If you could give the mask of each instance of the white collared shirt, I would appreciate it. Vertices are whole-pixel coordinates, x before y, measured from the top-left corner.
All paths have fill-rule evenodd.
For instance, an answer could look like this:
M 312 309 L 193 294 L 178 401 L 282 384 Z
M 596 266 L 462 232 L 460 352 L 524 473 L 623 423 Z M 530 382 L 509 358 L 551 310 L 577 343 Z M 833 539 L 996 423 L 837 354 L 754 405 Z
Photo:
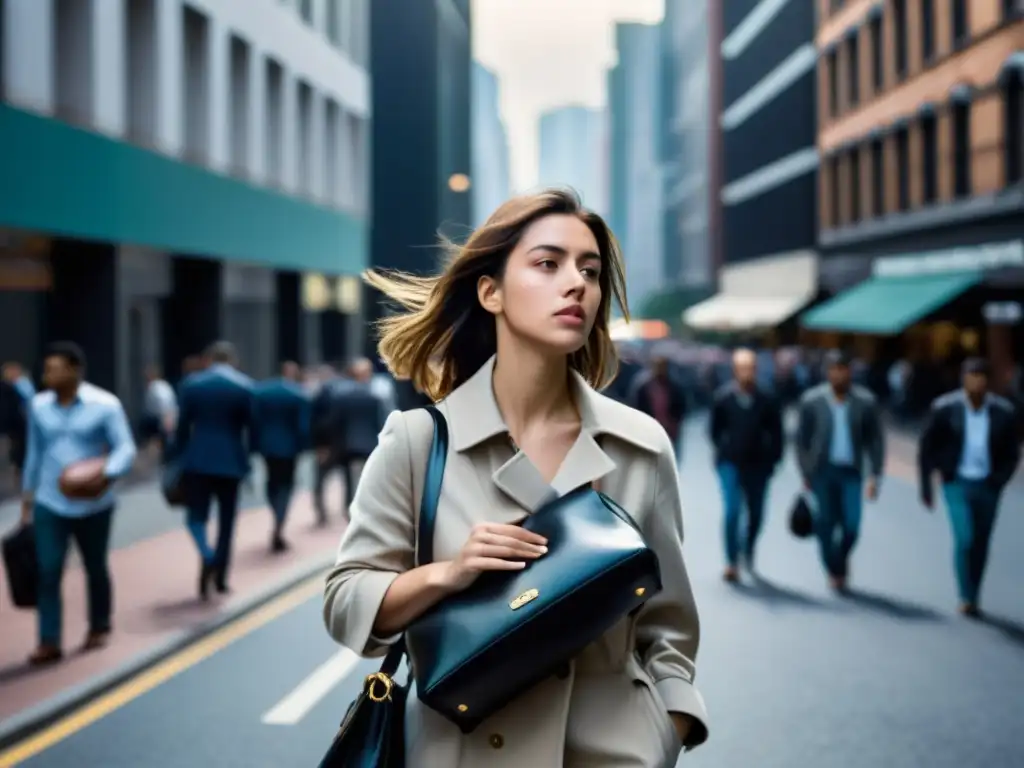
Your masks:
M 976 411 L 964 396 L 964 409 L 965 415 L 964 438 L 958 472 L 959 477 L 968 480 L 984 480 L 989 476 L 991 469 L 989 450 L 990 418 L 990 407 L 987 401 Z

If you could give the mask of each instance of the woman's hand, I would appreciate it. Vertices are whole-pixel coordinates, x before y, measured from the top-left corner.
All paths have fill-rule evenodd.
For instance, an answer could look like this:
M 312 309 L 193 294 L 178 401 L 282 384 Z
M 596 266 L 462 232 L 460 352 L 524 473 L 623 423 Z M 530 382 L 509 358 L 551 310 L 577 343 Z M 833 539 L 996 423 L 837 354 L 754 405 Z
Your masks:
M 513 571 L 523 569 L 528 562 L 536 559 L 547 552 L 547 539 L 516 525 L 485 523 L 476 525 L 455 559 L 447 563 L 445 578 L 446 586 L 455 591 L 460 591 L 471 585 L 483 571 Z

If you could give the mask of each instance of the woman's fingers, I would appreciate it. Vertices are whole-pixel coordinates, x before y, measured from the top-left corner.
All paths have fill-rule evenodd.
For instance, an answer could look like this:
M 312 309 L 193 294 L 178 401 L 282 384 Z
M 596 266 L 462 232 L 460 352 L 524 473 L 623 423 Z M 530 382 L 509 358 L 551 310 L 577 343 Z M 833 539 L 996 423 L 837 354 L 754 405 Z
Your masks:
M 512 571 L 524 569 L 527 562 L 488 557 L 474 557 L 467 561 L 466 565 L 471 569 L 475 571 Z
M 487 546 L 495 546 L 507 548 L 523 553 L 538 556 L 547 552 L 546 546 L 531 543 L 509 536 L 489 532 L 485 532 L 477 540 L 480 545 Z
M 546 538 L 516 525 L 493 523 L 488 523 L 481 526 L 482 532 L 513 538 L 523 542 L 539 546 L 546 546 L 548 542 Z

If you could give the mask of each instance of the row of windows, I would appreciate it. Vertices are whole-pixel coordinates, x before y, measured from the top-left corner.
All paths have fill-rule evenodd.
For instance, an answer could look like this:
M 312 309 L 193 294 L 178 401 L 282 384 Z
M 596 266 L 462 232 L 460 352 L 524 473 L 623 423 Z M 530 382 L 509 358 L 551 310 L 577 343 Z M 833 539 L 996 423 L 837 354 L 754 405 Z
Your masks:
M 824 78 L 826 117 L 835 119 L 844 112 L 853 110 L 888 87 L 906 79 L 910 73 L 931 65 L 942 55 L 960 50 L 971 42 L 970 0 L 886 0 L 871 8 L 863 23 L 849 29 L 843 38 L 825 49 L 822 68 Z M 1000 0 L 1003 21 L 1009 21 L 1019 15 L 1019 0 Z M 910 35 L 919 37 L 919 61 L 910 62 Z M 912 26 L 907 19 L 911 3 L 917 4 L 919 26 Z M 945 13 L 949 12 L 948 24 L 940 24 L 939 13 Z M 938 38 L 937 29 L 944 29 L 947 33 L 945 41 Z
M 973 96 L 961 92 L 942 112 L 925 107 L 913 120 L 895 125 L 886 134 L 870 137 L 829 157 L 823 172 L 822 229 L 828 229 L 990 192 L 1021 182 L 1024 177 L 1024 102 L 1020 73 L 1013 72 L 1002 87 Z
M 333 46 L 347 53 L 359 66 L 368 66 L 368 26 L 369 0 L 323 0 L 323 15 L 318 18 L 319 4 L 314 0 L 298 0 L 297 11 L 302 21 L 315 30 L 322 32 Z M 296 0 L 278 0 L 283 5 L 293 5 Z
M 171 149 L 176 143 L 187 162 L 217 167 L 239 177 L 287 189 L 337 207 L 365 211 L 369 168 L 367 123 L 308 82 L 294 76 L 283 62 L 260 52 L 246 40 L 224 29 L 186 2 L 180 5 L 179 54 L 170 66 L 180 68 L 177 77 L 169 78 L 161 70 L 169 63 L 160 57 L 163 30 L 156 0 L 130 0 L 125 5 L 123 55 L 115 62 L 109 51 L 96 50 L 91 4 L 80 0 L 58 0 L 54 4 L 52 38 L 47 46 L 52 52 L 52 110 L 57 118 L 90 128 L 111 123 L 109 101 L 101 108 L 96 97 L 97 77 L 114 75 L 104 68 L 119 66 L 124 85 L 121 115 L 112 119 L 130 142 L 156 149 Z M 178 125 L 168 146 L 167 117 L 175 118 Z M 105 121 L 96 111 L 106 107 Z

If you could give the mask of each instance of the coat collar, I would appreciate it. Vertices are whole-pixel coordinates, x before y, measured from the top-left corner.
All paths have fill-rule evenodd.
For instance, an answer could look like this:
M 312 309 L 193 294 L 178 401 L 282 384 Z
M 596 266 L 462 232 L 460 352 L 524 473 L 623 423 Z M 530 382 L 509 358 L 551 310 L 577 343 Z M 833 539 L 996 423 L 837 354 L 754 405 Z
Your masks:
M 582 424 L 580 436 L 570 449 L 551 484 L 547 484 L 527 456 L 521 452 L 514 455 L 493 473 L 492 478 L 498 487 L 522 506 L 532 511 L 554 496 L 561 495 L 598 480 L 616 467 L 599 440 L 606 434 L 648 452 L 657 453 L 659 448 L 653 437 L 636 428 L 629 418 L 633 411 L 593 390 L 575 370 L 571 375 Z M 453 449 L 463 453 L 498 436 L 504 438 L 509 434 L 493 395 L 492 378 L 495 360 L 493 355 L 478 371 L 444 400 Z

